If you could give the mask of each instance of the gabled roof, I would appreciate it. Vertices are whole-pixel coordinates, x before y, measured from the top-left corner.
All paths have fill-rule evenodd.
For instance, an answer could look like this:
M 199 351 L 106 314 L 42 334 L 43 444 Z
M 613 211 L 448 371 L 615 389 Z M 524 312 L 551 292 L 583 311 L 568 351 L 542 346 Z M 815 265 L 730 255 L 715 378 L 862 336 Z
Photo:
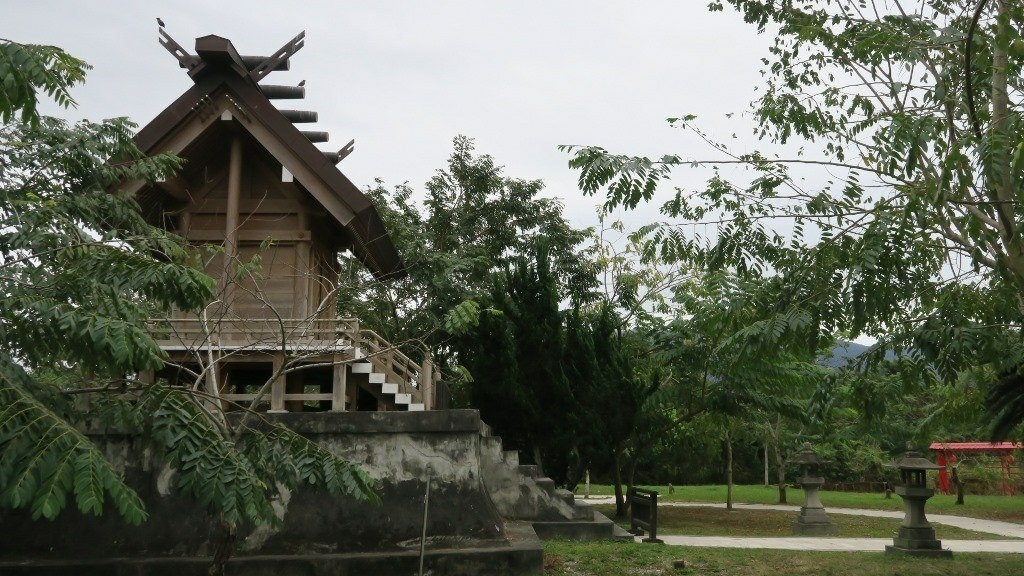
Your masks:
M 332 217 L 352 241 L 353 252 L 379 280 L 405 275 L 405 268 L 377 211 L 369 200 L 335 165 L 332 161 L 292 124 L 265 96 L 256 79 L 268 73 L 267 66 L 276 57 L 280 66 L 281 52 L 253 66 L 253 57 L 241 57 L 228 39 L 215 36 L 202 37 L 196 40 L 196 56 L 188 55 L 161 30 L 161 34 L 183 54 L 175 54 L 196 83 L 140 130 L 134 140 L 144 153 L 180 152 L 202 135 L 218 118 L 227 113 L 281 164 Z M 137 182 L 135 191 L 142 186 Z
M 973 452 L 1011 452 L 1014 450 L 1024 448 L 1021 443 L 1003 442 L 998 443 L 982 442 L 936 442 L 931 444 L 929 448 L 934 451 Z

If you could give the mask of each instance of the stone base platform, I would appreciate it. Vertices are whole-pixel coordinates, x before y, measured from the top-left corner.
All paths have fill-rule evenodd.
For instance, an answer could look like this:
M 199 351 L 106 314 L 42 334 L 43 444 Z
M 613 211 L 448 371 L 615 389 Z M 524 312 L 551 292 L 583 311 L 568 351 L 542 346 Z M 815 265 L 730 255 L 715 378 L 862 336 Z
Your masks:
M 380 505 L 329 496 L 313 488 L 302 488 L 277 502 L 283 519 L 280 526 L 239 527 L 237 554 L 227 564 L 228 574 L 280 576 L 409 575 L 418 572 L 420 535 L 423 529 L 423 498 L 430 475 L 430 506 L 428 515 L 425 569 L 435 576 L 457 576 L 481 574 L 540 576 L 544 552 L 529 520 L 508 521 L 498 512 L 483 481 L 485 464 L 492 455 L 481 444 L 483 425 L 474 409 L 420 412 L 287 413 L 265 416 L 286 426 L 360 466 L 376 480 Z M 55 521 L 34 521 L 26 510 L 0 510 L 0 574 L 185 576 L 205 574 L 210 562 L 211 517 L 202 507 L 175 492 L 176 472 L 146 449 L 137 438 L 111 432 L 92 435 L 93 442 L 124 470 L 124 477 L 146 503 L 150 519 L 138 527 L 125 524 L 108 503 L 103 517 L 83 516 L 71 502 Z
M 802 536 L 833 536 L 837 534 L 837 526 L 833 523 L 803 523 L 798 520 L 793 523 L 792 528 L 792 534 Z
M 952 552 L 942 548 L 941 541 L 936 538 L 934 528 L 928 524 L 924 526 L 901 526 L 898 532 L 897 537 L 893 539 L 893 544 L 886 547 L 886 553 L 901 554 L 919 557 L 952 558 Z
M 953 554 L 951 550 L 944 549 L 914 548 L 904 548 L 893 545 L 887 545 L 885 548 L 885 554 L 900 554 L 917 557 L 938 558 L 952 558 Z
M 828 536 L 835 535 L 837 531 L 836 525 L 829 517 L 823 508 L 813 507 L 802 507 L 799 515 L 792 525 L 792 532 L 794 535 L 807 536 Z
M 403 552 L 240 556 L 232 559 L 226 564 L 226 574 L 230 576 L 282 576 L 359 575 L 406 576 L 419 573 L 419 551 L 411 550 Z M 543 554 L 538 540 L 528 523 L 516 523 L 505 526 L 510 537 L 508 545 L 457 549 L 427 549 L 424 559 L 424 574 L 458 576 L 475 576 L 479 574 L 492 574 L 500 576 L 541 575 L 543 571 Z M 131 557 L 123 558 L 63 560 L 59 559 L 36 559 L 20 561 L 0 561 L 0 574 L 20 576 L 206 576 L 211 559 L 206 557 L 153 558 Z

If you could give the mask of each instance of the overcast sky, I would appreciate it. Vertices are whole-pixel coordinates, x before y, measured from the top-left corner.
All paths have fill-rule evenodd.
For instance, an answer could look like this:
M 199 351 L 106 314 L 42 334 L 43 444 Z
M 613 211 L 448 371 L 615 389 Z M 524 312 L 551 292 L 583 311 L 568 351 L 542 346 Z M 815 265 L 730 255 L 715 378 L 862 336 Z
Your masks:
M 354 137 L 357 150 L 338 167 L 362 189 L 379 177 L 390 183 L 408 182 L 417 189 L 447 158 L 455 134 L 476 138 L 478 152 L 491 154 L 510 176 L 545 180 L 548 194 L 562 198 L 572 221 L 580 226 L 594 224 L 597 199 L 584 197 L 576 187 L 576 174 L 567 167 L 568 155 L 557 150 L 559 144 L 594 144 L 623 153 L 708 156 L 708 150 L 679 130 L 668 127 L 664 118 L 697 113 L 703 126 L 723 139 L 737 132 L 740 149 L 752 146 L 750 118 L 740 115 L 727 122 L 724 114 L 745 111 L 760 79 L 758 62 L 769 42 L 732 12 L 708 13 L 703 0 L 664 2 L 439 1 L 425 2 L 292 2 L 183 0 L 152 2 L 1 0 L 0 36 L 21 42 L 56 44 L 94 65 L 85 84 L 73 92 L 80 106 L 63 117 L 98 119 L 125 114 L 143 126 L 192 84 L 187 75 L 157 41 L 156 16 L 165 20 L 167 31 L 192 53 L 196 37 L 214 34 L 230 38 L 241 54 L 269 54 L 304 29 L 307 43 L 293 60 L 291 71 L 270 74 L 268 83 L 293 84 L 306 79 L 307 99 L 278 105 L 318 111 L 320 123 L 302 128 L 330 131 L 334 150 Z M 634 225 L 656 212 L 650 208 L 628 218 Z M 680 185 L 697 185 L 701 179 L 697 174 L 681 177 Z

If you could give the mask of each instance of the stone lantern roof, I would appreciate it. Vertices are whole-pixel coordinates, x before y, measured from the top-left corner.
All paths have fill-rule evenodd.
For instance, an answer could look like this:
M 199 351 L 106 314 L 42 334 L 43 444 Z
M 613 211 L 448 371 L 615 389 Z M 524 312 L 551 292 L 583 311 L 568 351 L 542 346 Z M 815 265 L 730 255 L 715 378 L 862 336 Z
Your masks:
M 810 442 L 805 442 L 800 452 L 799 452 L 789 460 L 790 463 L 808 466 L 822 465 L 827 463 L 827 461 L 819 456 L 813 449 Z
M 909 491 L 916 491 L 927 490 L 929 498 L 932 491 L 926 488 L 927 484 L 926 473 L 930 470 L 938 470 L 944 468 L 926 459 L 918 452 L 908 450 L 904 455 L 894 461 L 883 465 L 892 468 L 897 468 L 904 486 L 897 489 L 897 493 L 904 495 L 900 490 Z
M 903 470 L 936 470 L 944 468 L 936 464 L 923 457 L 920 453 L 913 451 L 907 451 L 904 455 L 892 462 L 884 464 L 885 467 L 896 468 Z

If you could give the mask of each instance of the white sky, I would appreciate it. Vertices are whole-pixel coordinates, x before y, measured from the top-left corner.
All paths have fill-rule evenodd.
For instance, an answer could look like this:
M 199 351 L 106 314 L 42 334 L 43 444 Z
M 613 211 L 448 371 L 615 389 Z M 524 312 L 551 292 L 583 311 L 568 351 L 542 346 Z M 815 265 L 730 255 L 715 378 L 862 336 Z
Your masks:
M 510 176 L 545 180 L 548 194 L 564 199 L 570 219 L 578 226 L 594 225 L 597 199 L 584 197 L 576 187 L 576 174 L 567 167 L 568 155 L 557 150 L 559 144 L 601 145 L 615 152 L 655 155 L 676 152 L 685 158 L 710 156 L 708 148 L 663 121 L 668 117 L 697 114 L 703 127 L 723 139 L 737 133 L 740 152 L 754 147 L 750 118 L 725 119 L 726 112 L 745 112 L 760 80 L 759 65 L 769 41 L 731 12 L 708 13 L 705 0 L 642 2 L 516 0 L 503 3 L 471 1 L 396 2 L 294 2 L 182 0 L 151 2 L 0 0 L 0 36 L 21 42 L 55 44 L 95 66 L 84 85 L 73 92 L 80 106 L 63 117 L 96 119 L 125 115 L 143 126 L 192 84 L 187 75 L 157 41 L 156 16 L 164 19 L 169 33 L 192 53 L 196 37 L 212 34 L 230 38 L 241 54 L 269 54 L 302 30 L 307 30 L 306 45 L 293 60 L 291 71 L 270 74 L 267 83 L 292 84 L 306 79 L 306 101 L 278 101 L 279 107 L 316 110 L 321 122 L 302 129 L 330 131 L 332 138 L 324 149 L 336 149 L 354 137 L 357 150 L 338 167 L 362 189 L 379 177 L 390 183 L 408 182 L 417 190 L 446 161 L 455 134 L 476 138 L 478 152 L 491 154 Z M 656 214 L 655 204 L 625 218 L 632 228 Z M 677 184 L 698 187 L 704 173 L 683 172 Z

